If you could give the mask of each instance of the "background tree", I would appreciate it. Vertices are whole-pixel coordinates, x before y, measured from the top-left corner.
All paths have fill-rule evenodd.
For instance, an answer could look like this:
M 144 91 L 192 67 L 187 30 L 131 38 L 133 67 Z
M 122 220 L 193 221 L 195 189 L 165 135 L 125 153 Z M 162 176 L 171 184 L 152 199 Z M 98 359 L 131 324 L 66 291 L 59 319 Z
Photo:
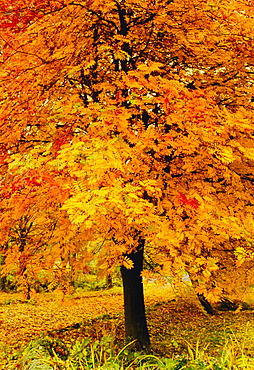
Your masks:
M 12 274 L 16 276 L 17 284 L 20 289 L 24 291 L 26 298 L 30 298 L 31 290 L 34 285 L 35 281 L 39 281 L 42 270 L 47 277 L 47 283 L 53 286 L 62 285 L 67 288 L 68 280 L 72 280 L 80 273 L 89 271 L 88 263 L 93 256 L 86 250 L 80 250 L 80 242 L 84 243 L 84 238 L 78 232 L 74 233 L 66 213 L 60 210 L 62 204 L 68 195 L 68 191 L 62 189 L 52 176 L 42 171 L 40 173 L 28 169 L 25 173 L 12 176 L 8 174 L 3 178 L 1 190 L 1 227 L 0 231 L 3 257 L 5 262 L 2 271 L 4 275 Z M 69 264 L 71 259 L 75 260 L 75 268 L 72 272 L 74 276 L 70 276 Z
M 144 248 L 148 248 L 157 255 L 157 262 L 169 273 L 186 269 L 197 282 L 197 292 L 210 301 L 217 299 L 222 290 L 218 285 L 207 291 L 207 285 L 213 272 L 220 267 L 220 248 L 237 240 L 234 253 L 240 258 L 252 258 L 253 221 L 252 162 L 254 158 L 253 141 L 253 89 L 252 84 L 253 62 L 253 6 L 236 1 L 222 1 L 212 4 L 200 1 L 131 0 L 106 2 L 101 0 L 76 2 L 35 2 L 30 6 L 24 1 L 2 12 L 2 62 L 1 107 L 0 114 L 2 122 L 2 171 L 11 175 L 31 178 L 31 174 L 45 172 L 56 181 L 61 189 L 68 190 L 68 198 L 59 207 L 68 213 L 74 233 L 78 233 L 83 244 L 80 250 L 86 251 L 90 242 L 101 246 L 97 254 L 109 272 L 121 263 L 125 294 L 126 336 L 136 338 L 140 347 L 150 346 L 145 319 L 141 273 Z M 51 180 L 44 178 L 37 192 L 39 202 L 41 189 L 50 186 Z M 10 196 L 10 202 L 21 190 L 13 189 Z M 238 166 L 248 168 L 244 173 L 238 170 Z M 136 295 L 141 299 L 135 306 Z

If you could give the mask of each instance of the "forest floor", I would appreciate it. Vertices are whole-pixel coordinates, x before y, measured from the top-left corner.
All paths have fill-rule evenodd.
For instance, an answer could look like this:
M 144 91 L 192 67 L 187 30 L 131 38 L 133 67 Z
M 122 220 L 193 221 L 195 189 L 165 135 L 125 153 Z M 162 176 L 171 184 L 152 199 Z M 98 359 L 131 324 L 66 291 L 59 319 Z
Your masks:
M 9 348 L 9 353 L 17 351 L 28 341 L 41 335 L 49 335 L 53 338 L 57 338 L 66 343 L 88 337 L 95 341 L 106 335 L 110 335 L 117 339 L 117 345 L 121 348 L 124 344 L 123 296 L 119 288 L 101 292 L 86 292 L 63 297 L 58 294 L 37 294 L 30 302 L 22 301 L 22 297 L 17 294 L 0 294 L 0 352 Z M 220 356 L 225 345 L 234 347 L 239 356 L 244 352 L 247 356 L 254 357 L 254 311 L 230 312 L 222 312 L 214 316 L 207 315 L 199 305 L 194 296 L 176 294 L 170 286 L 153 287 L 145 289 L 145 296 L 147 311 L 147 316 L 153 351 L 158 356 L 181 356 L 185 353 L 190 355 L 190 348 L 197 352 L 198 347 L 215 357 Z
M 60 292 L 35 294 L 29 302 L 23 299 L 22 294 L 14 293 L 0 293 L 0 343 L 4 341 L 7 345 L 20 346 L 20 342 L 26 342 L 44 332 L 55 330 L 59 330 L 76 323 L 80 323 L 88 321 L 104 315 L 111 316 L 115 314 L 123 315 L 123 299 L 122 288 L 117 287 L 110 290 L 83 292 L 81 291 L 69 296 L 65 296 Z M 170 301 L 175 298 L 171 286 L 163 286 L 159 288 L 155 287 L 146 290 L 146 296 L 145 298 L 147 307 L 151 306 L 160 302 Z

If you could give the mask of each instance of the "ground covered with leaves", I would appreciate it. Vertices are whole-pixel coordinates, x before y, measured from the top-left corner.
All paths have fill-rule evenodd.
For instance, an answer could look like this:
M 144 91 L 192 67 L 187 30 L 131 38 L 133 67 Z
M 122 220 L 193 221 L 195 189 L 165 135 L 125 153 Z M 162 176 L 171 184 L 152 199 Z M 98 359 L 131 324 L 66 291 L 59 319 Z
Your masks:
M 0 329 L 2 356 L 0 369 L 15 369 L 19 366 L 17 353 L 28 342 L 40 336 L 45 342 L 51 355 L 58 356 L 64 361 L 68 356 L 71 348 L 80 345 L 84 347 L 91 343 L 98 345 L 102 343 L 118 354 L 124 346 L 123 295 L 118 291 L 106 291 L 104 292 L 93 292 L 78 294 L 62 299 L 63 297 L 48 295 L 38 295 L 30 302 L 25 302 L 16 295 L 1 295 L 0 302 Z M 213 357 L 229 356 L 228 351 L 233 348 L 234 357 L 238 358 L 244 355 L 254 359 L 254 311 L 230 312 L 222 312 L 214 316 L 209 316 L 202 310 L 194 296 L 176 296 L 170 287 L 154 287 L 146 290 L 146 297 L 147 315 L 152 345 L 152 355 L 171 358 L 196 357 L 205 352 Z

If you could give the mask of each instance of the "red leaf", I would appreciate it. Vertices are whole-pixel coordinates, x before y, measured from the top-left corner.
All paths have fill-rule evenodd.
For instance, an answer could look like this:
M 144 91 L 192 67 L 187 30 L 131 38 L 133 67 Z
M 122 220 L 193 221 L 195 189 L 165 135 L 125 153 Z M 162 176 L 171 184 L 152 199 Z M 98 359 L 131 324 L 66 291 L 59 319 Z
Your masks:
M 180 192 L 177 196 L 179 200 L 182 204 L 190 205 L 192 207 L 196 209 L 199 207 L 200 203 L 194 198 L 190 198 L 188 199 L 185 194 L 181 193 Z

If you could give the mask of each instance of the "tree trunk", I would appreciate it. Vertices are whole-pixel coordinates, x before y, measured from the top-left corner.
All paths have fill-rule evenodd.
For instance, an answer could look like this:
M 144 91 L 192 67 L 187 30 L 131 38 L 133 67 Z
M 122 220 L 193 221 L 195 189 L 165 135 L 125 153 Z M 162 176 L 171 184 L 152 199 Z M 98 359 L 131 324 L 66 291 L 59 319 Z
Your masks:
M 197 293 L 195 292 L 196 295 L 199 301 L 203 307 L 206 312 L 211 315 L 214 315 L 216 313 L 209 301 L 207 300 L 203 294 Z M 198 282 L 194 279 L 192 277 L 190 273 L 188 273 L 190 279 L 193 287 L 194 289 L 198 286 Z
M 145 312 L 143 286 L 141 274 L 143 263 L 144 241 L 145 240 L 141 240 L 139 248 L 137 252 L 134 252 L 127 255 L 134 263 L 134 267 L 131 269 L 126 269 L 123 265 L 121 268 L 121 272 L 123 281 L 124 299 L 125 321 L 125 335 L 128 342 L 136 340 L 135 348 L 138 350 L 145 348 L 149 348 L 150 343 L 146 319 Z
M 106 277 L 106 289 L 109 289 L 113 288 L 113 281 L 111 273 L 110 275 L 109 273 Z
M 205 310 L 208 314 L 213 315 L 215 314 L 215 312 L 213 308 L 209 302 L 204 296 L 205 295 L 201 294 L 197 293 L 197 296 L 201 304 Z

